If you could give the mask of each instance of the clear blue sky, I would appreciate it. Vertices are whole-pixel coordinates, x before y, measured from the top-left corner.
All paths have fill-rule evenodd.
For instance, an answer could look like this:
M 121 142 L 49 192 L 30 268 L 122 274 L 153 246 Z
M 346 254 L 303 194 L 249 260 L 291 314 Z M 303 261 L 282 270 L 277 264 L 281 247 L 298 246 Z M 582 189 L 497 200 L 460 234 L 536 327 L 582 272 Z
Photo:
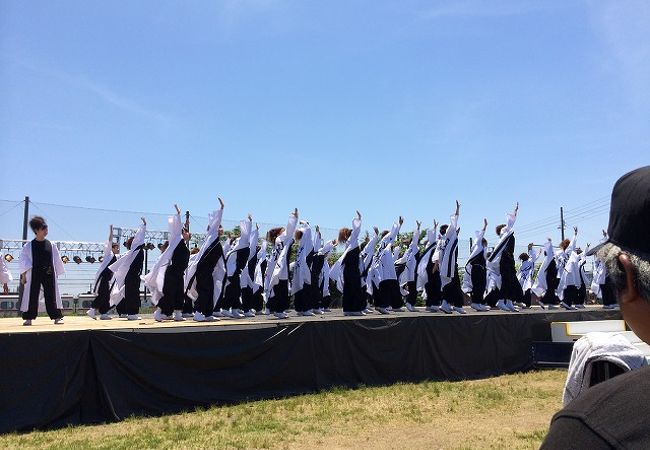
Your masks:
M 519 199 L 521 227 L 557 214 L 561 204 L 570 209 L 607 197 L 615 180 L 626 171 L 650 163 L 650 1 L 615 1 L 332 1 L 322 2 L 270 0 L 214 1 L 4 1 L 0 3 L 0 149 L 3 171 L 0 199 L 18 200 L 28 194 L 36 201 L 114 209 L 167 212 L 174 202 L 202 217 L 215 206 L 217 193 L 227 201 L 226 218 L 239 219 L 250 211 L 258 221 L 280 223 L 296 205 L 311 222 L 334 228 L 348 224 L 356 208 L 363 212 L 367 225 L 386 227 L 401 213 L 409 230 L 414 220 L 447 219 L 457 197 L 463 205 L 461 224 L 466 239 L 486 215 L 494 226 Z M 596 241 L 608 218 L 605 211 L 568 222 L 585 228 L 586 240 Z M 72 215 L 66 223 L 67 231 L 88 237 L 88 229 Z M 545 228 L 523 233 L 522 239 L 537 241 L 557 231 Z M 14 224 L 0 222 L 1 236 L 18 237 Z M 98 240 L 104 237 L 105 227 L 96 230 Z

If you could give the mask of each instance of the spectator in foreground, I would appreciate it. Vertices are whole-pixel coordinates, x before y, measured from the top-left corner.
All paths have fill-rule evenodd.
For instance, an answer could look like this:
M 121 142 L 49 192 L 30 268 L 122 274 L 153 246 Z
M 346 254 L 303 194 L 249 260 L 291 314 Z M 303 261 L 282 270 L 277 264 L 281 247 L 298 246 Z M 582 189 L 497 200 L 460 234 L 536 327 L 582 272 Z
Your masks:
M 636 335 L 646 343 L 650 342 L 650 165 L 626 174 L 617 181 L 612 193 L 607 241 L 591 250 L 605 263 L 624 318 Z M 548 435 L 542 445 L 543 449 L 558 448 L 567 449 L 650 448 L 650 427 L 646 421 L 650 407 L 650 367 L 645 367 L 616 377 L 592 387 L 578 397 L 553 417 Z

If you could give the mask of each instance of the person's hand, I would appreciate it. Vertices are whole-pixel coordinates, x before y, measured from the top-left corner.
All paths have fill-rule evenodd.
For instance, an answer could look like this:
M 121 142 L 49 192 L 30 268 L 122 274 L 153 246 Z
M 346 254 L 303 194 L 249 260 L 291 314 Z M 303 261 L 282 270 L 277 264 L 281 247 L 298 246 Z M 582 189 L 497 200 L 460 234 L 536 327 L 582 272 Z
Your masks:
M 484 219 L 484 226 L 483 228 L 484 230 L 487 229 L 488 223 L 487 219 L 485 217 Z
M 416 221 L 416 225 L 417 229 L 420 229 L 421 225 L 421 222 L 417 220 Z
M 604 238 L 607 238 L 607 233 L 605 229 L 602 229 L 602 233 Z
M 434 225 L 434 230 L 437 230 L 438 226 L 438 222 L 434 219 L 433 223 Z
M 145 218 L 143 217 L 141 217 L 142 222 L 145 227 L 147 225 L 146 222 Z
M 9 290 L 8 285 L 9 284 L 5 283 L 3 285 L 3 293 L 5 294 L 9 294 Z
M 573 227 L 574 231 L 574 234 L 577 235 L 578 233 L 578 227 L 576 226 Z
M 220 204 L 220 209 L 224 210 L 225 205 L 223 201 L 219 196 L 218 199 L 218 200 Z
M 400 214 L 398 221 L 398 222 L 400 226 L 402 225 L 404 220 L 402 216 Z
M 298 208 L 295 208 L 292 214 L 293 214 L 293 216 L 297 218 L 299 217 Z
M 320 233 L 320 230 L 319 225 L 316 225 L 315 229 L 316 233 Z
M 252 222 L 252 215 L 249 213 L 247 216 L 248 220 Z
M 362 215 L 361 214 L 358 210 L 356 211 L 357 217 L 360 221 L 362 219 Z
M 456 210 L 455 215 L 459 215 L 460 205 L 459 201 L 457 199 L 456 202 Z
M 376 235 L 379 235 L 379 231 L 378 227 L 374 226 L 373 229 Z
M 336 246 L 337 244 L 337 243 L 336 239 L 334 239 L 331 241 L 332 245 Z
M 515 211 L 514 209 L 515 215 L 516 215 L 519 209 L 519 202 L 517 202 L 516 204 Z
M 547 237 L 548 242 L 552 242 L 552 241 L 551 237 Z
M 180 215 L 181 211 L 177 204 L 174 204 L 175 209 L 177 214 Z
M 24 273 L 23 272 L 20 276 L 20 284 L 25 285 L 26 283 L 26 277 Z
M 256 223 L 256 230 L 259 230 L 259 225 L 260 224 Z
M 534 243 L 532 243 L 532 242 L 528 244 L 528 250 L 530 251 L 533 247 Z

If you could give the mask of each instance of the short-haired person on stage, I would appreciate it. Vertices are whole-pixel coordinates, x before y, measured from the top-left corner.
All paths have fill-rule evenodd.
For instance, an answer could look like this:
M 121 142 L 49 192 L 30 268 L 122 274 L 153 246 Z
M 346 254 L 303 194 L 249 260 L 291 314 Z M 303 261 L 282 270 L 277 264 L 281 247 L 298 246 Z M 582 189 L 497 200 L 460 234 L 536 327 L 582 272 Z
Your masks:
M 361 214 L 357 211 L 357 215 L 352 222 L 352 229 L 344 227 L 340 229 L 337 242 L 345 244 L 345 250 L 334 265 L 330 268 L 330 277 L 337 282 L 338 288 L 342 290 L 342 304 L 344 316 L 360 316 L 364 315 L 363 311 L 366 307 L 366 298 L 361 286 L 360 255 L 359 238 L 362 220 Z
M 130 245 L 130 249 L 124 255 L 108 267 L 114 274 L 115 283 L 112 288 L 110 296 L 110 302 L 112 306 L 125 301 L 127 320 L 141 320 L 138 314 L 140 306 L 140 277 L 143 269 L 144 255 L 144 244 L 146 232 L 146 221 L 143 216 L 141 219 L 142 223 L 135 235 Z
M 522 308 L 530 308 L 532 299 L 531 293 L 533 284 L 533 277 L 535 264 L 541 253 L 541 251 L 536 251 L 533 247 L 533 243 L 529 243 L 527 250 L 527 253 L 523 253 L 519 255 L 520 262 L 520 266 L 517 274 L 517 278 L 522 288 L 523 294 L 523 302 L 517 305 Z
M 540 256 L 543 252 L 544 257 L 532 287 L 532 291 L 538 298 L 538 304 L 543 309 L 557 309 L 560 301 L 556 294 L 556 290 L 559 283 L 557 275 L 557 265 L 555 257 L 551 238 L 549 237 L 544 245 L 544 249 L 540 251 Z
M 579 271 L 578 269 L 579 255 L 576 251 L 578 228 L 574 226 L 574 235 L 572 240 L 564 240 L 560 245 L 561 250 L 556 253 L 556 259 L 558 267 L 558 272 L 559 284 L 557 290 L 557 294 L 561 301 L 559 305 L 568 310 L 574 310 L 578 309 L 574 305 L 578 299 L 578 289 L 580 285 Z
M 487 242 L 484 237 L 488 222 L 485 218 L 483 228 L 475 232 L 476 239 L 465 267 L 465 275 L 463 279 L 462 288 L 463 292 L 469 294 L 471 298 L 471 308 L 480 312 L 489 311 L 490 307 L 486 305 L 484 298 L 485 287 L 486 283 L 486 260 Z
M 222 199 L 218 198 L 220 208 L 209 214 L 209 221 L 206 237 L 198 253 L 191 256 L 185 276 L 185 293 L 194 303 L 194 321 L 201 322 L 218 320 L 212 315 L 220 292 L 215 292 L 215 280 L 213 274 L 218 262 L 223 259 L 224 253 L 220 238 L 223 233 L 221 223 L 225 204 Z
M 20 264 L 20 281 L 23 286 L 22 296 L 20 300 L 20 309 L 24 321 L 23 325 L 31 325 L 33 320 L 38 316 L 39 297 L 43 295 L 48 316 L 57 324 L 63 324 L 63 316 L 62 311 L 63 307 L 58 285 L 57 278 L 65 273 L 64 266 L 56 246 L 46 239 L 48 232 L 48 226 L 44 218 L 39 216 L 34 216 L 29 222 L 30 227 L 35 235 L 34 239 L 26 244 L 22 249 L 19 260 Z
M 168 244 L 150 272 L 141 278 L 151 293 L 151 303 L 157 307 L 154 313 L 154 320 L 158 322 L 165 320 L 185 321 L 182 312 L 185 297 L 184 280 L 184 275 L 189 263 L 190 252 L 187 246 L 190 236 L 189 232 L 181 222 L 181 210 L 175 205 L 176 214 L 168 218 Z
M 297 226 L 298 218 L 298 210 L 296 207 L 289 217 L 286 228 L 277 228 L 270 230 L 267 234 L 268 241 L 274 243 L 272 252 L 267 269 L 265 285 L 265 290 L 267 297 L 267 306 L 276 319 L 285 319 L 289 317 L 286 312 L 289 308 L 289 259 L 292 245 L 294 241 L 294 234 Z
M 542 445 L 541 449 L 646 449 L 650 448 L 650 430 L 647 419 L 650 409 L 650 367 L 646 366 L 617 376 L 584 390 L 552 419 L 548 435 Z M 650 165 L 625 174 L 617 181 L 612 192 L 608 230 L 609 238 L 605 244 L 594 247 L 590 253 L 597 252 L 600 259 L 606 264 L 623 317 L 633 332 L 643 341 L 650 344 L 650 234 L 647 229 L 650 222 Z
M 454 214 L 450 218 L 450 224 L 442 226 L 440 231 L 443 236 L 443 240 L 439 244 L 437 251 L 439 255 L 438 259 L 442 290 L 442 303 L 440 309 L 445 313 L 450 314 L 454 311 L 460 314 L 467 314 L 463 307 L 464 303 L 464 296 L 461 288 L 457 265 L 458 249 L 458 234 L 460 230 L 458 223 L 460 204 L 457 200 Z
M 436 250 L 439 242 L 438 231 L 438 223 L 434 219 L 433 227 L 426 229 L 426 240 L 424 243 L 424 248 L 418 261 L 416 267 L 416 288 L 420 291 L 425 302 L 425 310 L 428 312 L 438 312 L 441 302 L 441 284 L 437 261 L 433 259 L 438 257 Z
M 0 284 L 2 284 L 3 294 L 8 294 L 9 290 L 8 283 L 13 281 L 13 277 L 7 266 L 5 262 L 4 255 L 0 251 Z
M 329 291 L 330 271 L 330 266 L 327 259 L 336 244 L 336 240 L 332 240 L 324 243 L 318 250 L 312 262 L 312 279 L 316 281 L 312 281 L 312 288 L 315 292 L 315 296 L 320 313 L 331 312 L 329 308 L 331 300 Z M 320 230 L 316 232 L 320 235 Z M 314 279 L 314 272 L 316 276 Z
M 111 282 L 113 278 L 113 273 L 108 267 L 115 262 L 119 253 L 119 244 L 113 241 L 113 226 L 110 224 L 108 238 L 104 246 L 104 251 L 100 265 L 96 273 L 93 292 L 95 293 L 91 308 L 87 311 L 87 315 L 91 318 L 96 320 L 99 313 L 101 320 L 111 320 L 112 318 L 108 313 L 111 307 L 110 300 Z
M 574 303 L 574 307 L 578 309 L 584 309 L 587 296 L 587 276 L 585 268 L 586 262 L 586 254 L 590 249 L 590 245 L 588 242 L 585 251 L 579 248 L 575 250 L 578 255 L 578 261 L 575 267 L 577 268 L 578 274 L 579 283 L 578 292 L 576 303 Z
M 501 224 L 496 227 L 496 233 L 499 237 L 499 242 L 489 256 L 487 262 L 487 290 L 488 294 L 495 289 L 498 293 L 499 298 L 495 306 L 501 310 L 517 312 L 518 308 L 513 303 L 523 301 L 523 293 L 516 274 L 514 255 L 515 241 L 513 228 L 516 220 L 519 208 L 519 203 L 517 203 L 513 213 L 506 215 L 506 224 Z
M 399 267 L 403 265 L 403 269 L 401 269 L 401 273 L 398 274 L 400 287 L 406 286 L 407 291 L 405 303 L 407 311 L 414 312 L 418 312 L 415 305 L 417 299 L 416 276 L 416 267 L 419 256 L 419 249 L 418 245 L 420 237 L 421 222 L 416 221 L 416 227 L 413 232 L 413 234 L 407 249 L 402 257 L 396 260 L 396 266 Z

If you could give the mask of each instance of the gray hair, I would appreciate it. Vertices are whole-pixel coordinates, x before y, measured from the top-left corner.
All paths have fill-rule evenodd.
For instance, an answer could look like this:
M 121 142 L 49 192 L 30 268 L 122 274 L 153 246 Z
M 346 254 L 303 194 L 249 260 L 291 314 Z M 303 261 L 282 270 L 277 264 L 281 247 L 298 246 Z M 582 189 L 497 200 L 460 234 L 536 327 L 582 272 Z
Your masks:
M 627 254 L 630 258 L 635 276 L 635 286 L 641 297 L 650 302 L 650 255 L 646 255 L 642 253 L 635 253 L 621 249 L 620 247 L 609 242 L 600 249 L 596 256 L 603 261 L 607 268 L 608 274 L 613 284 L 613 287 L 617 293 L 625 290 L 627 282 L 626 275 L 618 261 L 618 257 L 623 253 Z

